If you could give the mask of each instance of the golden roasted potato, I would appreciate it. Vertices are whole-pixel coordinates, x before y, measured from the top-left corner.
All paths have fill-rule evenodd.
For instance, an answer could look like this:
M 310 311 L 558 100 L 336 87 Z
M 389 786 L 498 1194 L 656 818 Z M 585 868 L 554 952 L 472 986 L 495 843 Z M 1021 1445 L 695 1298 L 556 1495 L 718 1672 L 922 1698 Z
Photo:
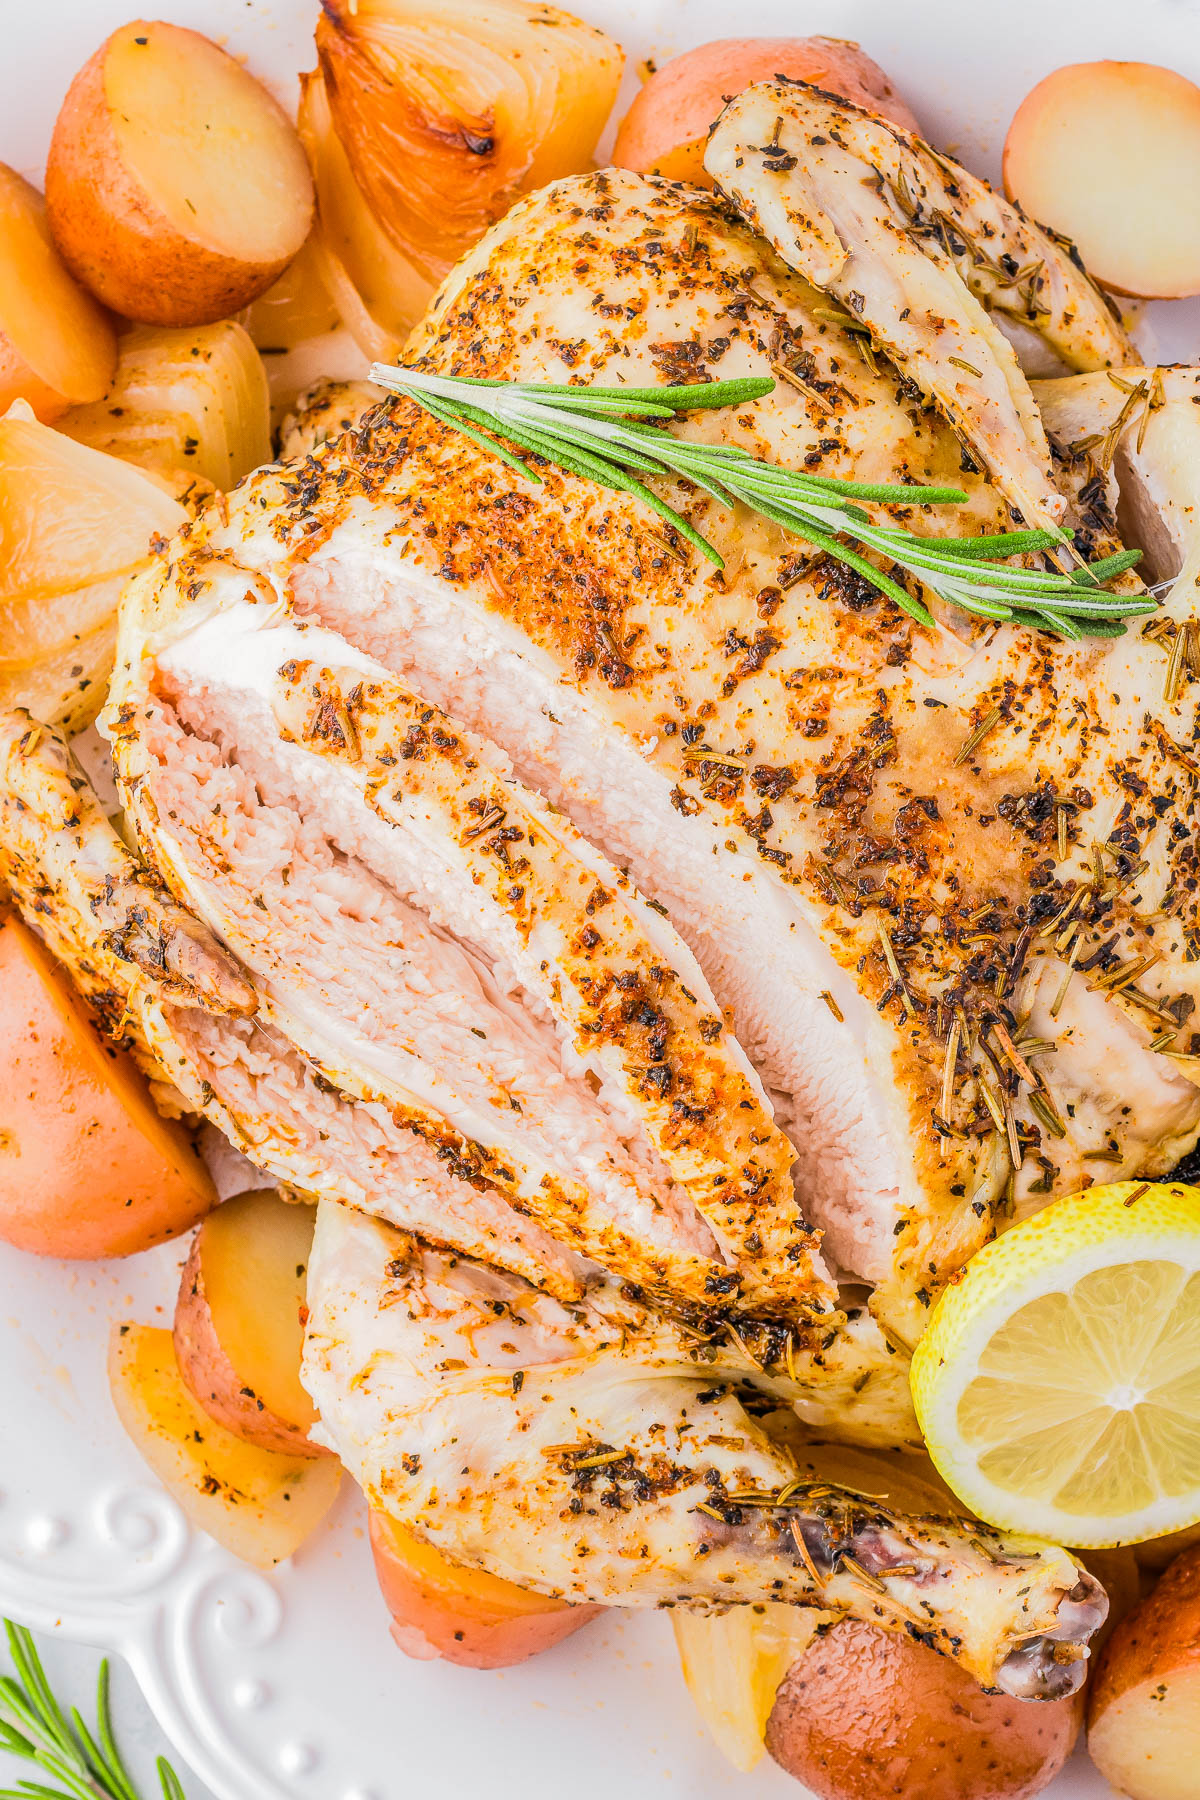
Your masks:
M 1034 1703 L 983 1692 L 959 1665 L 914 1641 L 853 1619 L 837 1622 L 799 1657 L 780 1689 L 765 1732 L 767 1748 L 774 1759 L 822 1800 L 973 1800 L 1030 1800 L 1054 1778 L 1073 1748 L 1083 1718 L 1084 1692 L 1059 1701 Z
M 1119 1623 L 1101 1655 L 1093 1681 L 1088 1712 L 1088 1750 L 1104 1777 L 1133 1800 L 1193 1800 L 1200 1786 L 1200 1546 L 1178 1555 L 1146 1600 Z
M 1003 150 L 1004 190 L 1036 220 L 1073 240 L 1093 276 L 1118 293 L 1150 298 L 1174 298 L 1200 292 L 1200 87 L 1172 69 L 1139 62 L 1097 61 L 1066 66 L 1046 77 L 1026 97 L 1012 121 Z
M 0 163 L 0 415 L 18 398 L 26 401 L 41 420 L 52 420 L 73 403 L 93 401 L 107 390 L 117 359 L 116 339 L 108 318 L 66 271 L 50 237 L 42 196 L 16 172 Z
M 160 325 L 196 325 L 227 317 L 266 291 L 300 250 L 312 226 L 314 189 L 295 130 L 273 98 L 239 63 L 202 34 L 162 22 L 133 21 L 114 32 L 75 77 L 55 123 L 47 167 L 46 201 L 51 232 L 65 263 L 93 294 L 127 318 Z
M 250 1443 L 302 1457 L 319 1457 L 330 1453 L 307 1438 L 317 1415 L 299 1377 L 306 1306 L 306 1276 L 315 1216 L 313 1207 L 288 1203 L 271 1189 L 237 1195 L 210 1213 L 197 1232 L 180 1284 L 174 1320 L 174 1345 L 182 1377 L 208 1415 Z
M 295 1552 L 323 1520 L 336 1499 L 343 1472 L 334 1458 L 313 1460 L 259 1448 L 223 1428 L 199 1406 L 179 1373 L 170 1330 L 127 1323 L 114 1327 L 109 1358 L 110 1388 L 119 1419 L 139 1451 L 192 1522 L 241 1559 L 259 1568 L 269 1568 Z

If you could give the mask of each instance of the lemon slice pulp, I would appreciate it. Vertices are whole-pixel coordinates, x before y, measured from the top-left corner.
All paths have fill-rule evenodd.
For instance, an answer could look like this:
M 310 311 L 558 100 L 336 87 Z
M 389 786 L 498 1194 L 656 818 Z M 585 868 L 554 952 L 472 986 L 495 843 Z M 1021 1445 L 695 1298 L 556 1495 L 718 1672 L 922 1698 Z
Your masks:
M 1200 1188 L 1128 1182 L 1092 1189 L 1055 1203 L 1002 1236 L 973 1258 L 961 1280 L 940 1296 L 912 1363 L 912 1394 L 931 1457 L 949 1486 L 982 1518 L 997 1526 L 1082 1547 L 1136 1542 L 1183 1528 L 1200 1518 Z

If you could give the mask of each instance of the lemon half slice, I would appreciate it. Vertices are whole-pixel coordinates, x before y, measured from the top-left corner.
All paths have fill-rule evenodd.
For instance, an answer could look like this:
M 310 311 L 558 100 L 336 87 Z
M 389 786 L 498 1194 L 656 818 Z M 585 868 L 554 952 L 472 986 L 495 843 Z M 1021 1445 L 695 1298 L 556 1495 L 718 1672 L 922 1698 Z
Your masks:
M 938 1300 L 912 1363 L 914 1405 L 933 1461 L 954 1492 L 983 1519 L 997 1526 L 1079 1547 L 1137 1542 L 1180 1529 L 1200 1519 L 1200 1188 L 1127 1181 L 1091 1189 L 1052 1204 L 985 1247 Z

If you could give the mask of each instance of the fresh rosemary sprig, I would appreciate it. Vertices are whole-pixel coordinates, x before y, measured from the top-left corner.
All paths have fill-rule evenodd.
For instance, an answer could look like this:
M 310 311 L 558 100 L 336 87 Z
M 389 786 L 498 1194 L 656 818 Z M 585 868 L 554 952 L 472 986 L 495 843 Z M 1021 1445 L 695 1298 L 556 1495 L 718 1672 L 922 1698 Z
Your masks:
M 1103 585 L 1138 562 L 1141 552 L 1130 550 L 1073 570 L 1015 565 L 1004 559 L 1050 551 L 1071 543 L 1067 532 L 1020 531 L 955 538 L 929 538 L 872 519 L 862 505 L 962 504 L 968 497 L 960 488 L 843 482 L 764 462 L 738 446 L 697 443 L 664 431 L 665 422 L 685 412 L 739 405 L 762 397 L 776 386 L 769 377 L 646 388 L 519 383 L 495 379 L 447 377 L 400 366 L 374 364 L 370 379 L 415 403 L 537 483 L 541 475 L 505 446 L 510 443 L 599 486 L 635 494 L 720 569 L 724 563 L 716 548 L 639 477 L 683 476 L 728 508 L 740 501 L 858 573 L 922 625 L 935 624 L 925 604 L 853 546 L 858 545 L 905 571 L 946 602 L 984 618 L 1013 622 L 1070 638 L 1122 635 L 1124 618 L 1155 610 L 1156 601 L 1146 594 L 1112 595 Z
M 104 1659 L 99 1668 L 96 1731 L 90 1731 L 77 1709 L 72 1707 L 68 1718 L 52 1690 L 29 1630 L 4 1620 L 8 1645 L 16 1675 L 0 1677 L 0 1749 L 34 1764 L 41 1774 L 61 1784 L 52 1788 L 43 1781 L 20 1780 L 16 1787 L 0 1789 L 0 1800 L 140 1800 L 139 1793 L 114 1741 L 109 1699 L 109 1663 Z M 163 1800 L 185 1800 L 184 1791 L 172 1767 L 160 1755 L 156 1765 Z

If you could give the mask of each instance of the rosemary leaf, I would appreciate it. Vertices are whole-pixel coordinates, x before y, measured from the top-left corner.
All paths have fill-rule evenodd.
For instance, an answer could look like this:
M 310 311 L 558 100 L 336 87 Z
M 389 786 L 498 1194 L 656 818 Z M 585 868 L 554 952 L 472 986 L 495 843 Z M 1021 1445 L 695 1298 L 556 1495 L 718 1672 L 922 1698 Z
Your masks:
M 142 1800 L 117 1746 L 111 1719 L 108 1661 L 101 1662 L 98 1679 L 96 1731 L 92 1732 L 74 1707 L 68 1717 L 51 1689 L 30 1631 L 5 1620 L 5 1629 L 16 1676 L 0 1678 L 0 1749 L 32 1765 L 59 1786 L 48 1786 L 45 1781 L 22 1780 L 17 1787 L 0 1789 L 0 1800 Z M 163 1800 L 186 1800 L 182 1786 L 170 1765 L 160 1756 L 157 1769 Z
M 370 378 L 405 398 L 536 483 L 541 475 L 507 447 L 512 445 L 583 480 L 637 497 L 720 570 L 725 565 L 718 551 L 685 517 L 638 477 L 672 477 L 692 483 L 726 509 L 742 504 L 859 574 L 909 616 L 927 628 L 936 623 L 927 606 L 871 560 L 869 553 L 912 576 L 946 604 L 997 623 L 1007 622 L 1071 639 L 1121 636 L 1125 619 L 1156 610 L 1157 600 L 1149 593 L 1113 594 L 1104 585 L 1134 566 L 1141 552 L 1126 550 L 1069 571 L 1053 565 L 1071 539 L 1060 530 L 998 532 L 953 538 L 924 537 L 900 525 L 874 521 L 861 503 L 907 507 L 966 503 L 961 488 L 849 482 L 774 465 L 735 445 L 697 442 L 664 429 L 668 420 L 681 414 L 746 404 L 770 394 L 776 383 L 768 376 L 643 388 L 511 382 L 498 378 L 458 378 L 395 365 L 374 364 Z M 1040 555 L 1049 566 L 1030 566 L 1010 559 Z

